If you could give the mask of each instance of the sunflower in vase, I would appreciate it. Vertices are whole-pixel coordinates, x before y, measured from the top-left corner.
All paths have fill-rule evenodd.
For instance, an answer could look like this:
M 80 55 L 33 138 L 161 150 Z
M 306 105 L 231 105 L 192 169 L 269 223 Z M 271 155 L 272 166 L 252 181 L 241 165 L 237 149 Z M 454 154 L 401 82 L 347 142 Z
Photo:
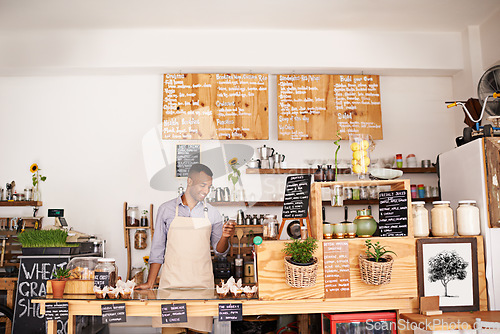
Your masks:
M 41 201 L 41 194 L 39 190 L 39 184 L 42 180 L 42 182 L 46 181 L 46 176 L 41 175 L 40 172 L 41 170 L 36 163 L 35 163 L 30 166 L 30 171 L 32 174 L 32 182 L 35 189 L 34 191 L 33 198 L 34 201 Z

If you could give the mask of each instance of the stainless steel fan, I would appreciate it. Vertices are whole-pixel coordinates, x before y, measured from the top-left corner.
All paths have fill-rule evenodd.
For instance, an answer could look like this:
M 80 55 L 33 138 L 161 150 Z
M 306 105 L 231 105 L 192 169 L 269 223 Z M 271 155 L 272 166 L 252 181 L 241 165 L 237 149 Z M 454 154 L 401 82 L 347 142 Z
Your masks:
M 487 101 L 486 100 L 487 97 L 499 92 L 500 92 L 500 64 L 489 69 L 484 73 L 479 81 L 478 86 L 478 97 L 481 104 L 486 104 L 485 109 L 485 114 L 491 116 L 500 116 L 500 99 L 491 99 Z

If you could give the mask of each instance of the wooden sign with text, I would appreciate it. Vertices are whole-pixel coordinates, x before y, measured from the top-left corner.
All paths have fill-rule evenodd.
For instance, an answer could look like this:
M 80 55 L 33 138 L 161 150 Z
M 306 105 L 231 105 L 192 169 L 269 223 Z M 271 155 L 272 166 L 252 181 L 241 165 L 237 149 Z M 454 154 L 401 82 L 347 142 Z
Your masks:
M 348 241 L 325 241 L 323 244 L 324 272 L 324 278 L 325 298 L 346 298 L 351 297 L 350 282 L 349 244 Z
M 268 74 L 165 74 L 163 78 L 163 114 L 162 139 L 216 139 L 220 140 L 239 139 L 268 139 Z
M 338 130 L 343 139 L 348 139 L 348 134 L 370 134 L 374 140 L 383 139 L 380 97 L 379 76 L 375 75 L 295 75 L 277 75 L 277 81 L 278 87 L 277 91 L 278 97 L 278 140 L 330 140 L 337 139 L 336 134 Z

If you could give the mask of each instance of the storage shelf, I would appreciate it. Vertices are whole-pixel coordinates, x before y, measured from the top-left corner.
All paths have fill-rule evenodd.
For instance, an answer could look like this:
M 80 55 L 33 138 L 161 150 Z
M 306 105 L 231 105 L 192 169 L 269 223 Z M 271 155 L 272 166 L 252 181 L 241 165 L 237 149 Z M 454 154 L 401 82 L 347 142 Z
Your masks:
M 314 174 L 316 168 L 292 168 L 272 169 L 246 168 L 246 174 Z M 404 173 L 436 173 L 436 167 L 430 167 L 428 168 L 391 168 L 395 170 L 400 170 Z M 338 174 L 350 174 L 351 172 L 350 168 L 338 168 Z
M 0 201 L 0 206 L 11 207 L 27 206 L 38 207 L 43 205 L 44 204 L 40 201 Z
M 210 202 L 211 205 L 216 206 L 244 206 L 248 207 L 252 206 L 263 207 L 274 207 L 283 206 L 283 201 L 263 201 L 249 202 L 245 202 L 239 201 L 241 202 Z M 379 199 L 372 199 L 370 200 L 344 200 L 343 203 L 345 205 L 379 205 Z M 438 201 L 441 199 L 438 197 L 433 197 L 429 198 L 416 198 L 411 201 L 423 201 L 429 203 L 434 201 Z M 331 206 L 331 201 L 327 200 L 322 202 L 322 206 Z

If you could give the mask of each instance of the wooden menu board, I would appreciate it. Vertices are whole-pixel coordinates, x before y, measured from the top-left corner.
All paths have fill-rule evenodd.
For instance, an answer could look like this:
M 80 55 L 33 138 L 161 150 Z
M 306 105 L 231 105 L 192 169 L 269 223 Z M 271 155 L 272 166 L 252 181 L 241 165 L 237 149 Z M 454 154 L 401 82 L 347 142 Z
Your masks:
M 163 88 L 163 112 L 162 139 L 216 139 L 220 140 L 231 139 L 268 139 L 268 74 L 165 74 Z
M 348 241 L 323 241 L 323 248 L 324 270 L 324 280 L 325 298 L 346 298 L 351 297 L 350 282 L 349 244 Z
M 337 139 L 336 134 L 338 130 L 343 139 L 348 139 L 348 134 L 369 134 L 374 139 L 383 139 L 380 97 L 379 76 L 375 75 L 278 75 L 277 79 L 278 87 L 278 140 L 330 140 Z

